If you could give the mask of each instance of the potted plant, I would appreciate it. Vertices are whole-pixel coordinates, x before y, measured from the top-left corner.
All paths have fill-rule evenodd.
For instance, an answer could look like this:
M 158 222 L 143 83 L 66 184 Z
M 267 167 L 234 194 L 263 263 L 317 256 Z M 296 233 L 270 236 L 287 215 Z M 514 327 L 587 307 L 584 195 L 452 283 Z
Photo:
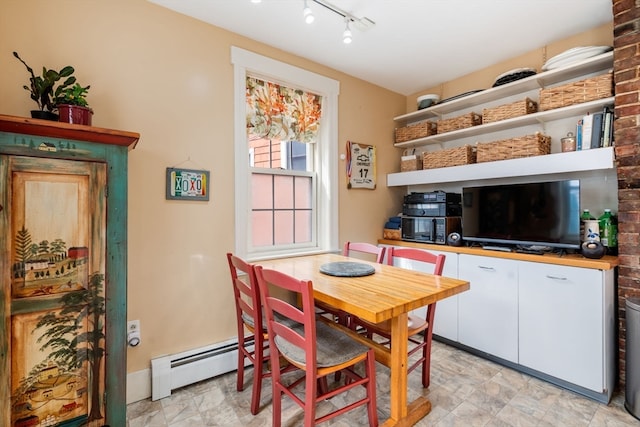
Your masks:
M 54 103 L 58 110 L 59 116 L 59 121 L 63 122 L 87 125 L 91 125 L 93 110 L 89 108 L 86 98 L 90 85 L 83 87 L 77 82 L 72 86 L 59 86 L 55 91 Z
M 30 92 L 30 96 L 37 104 L 39 109 L 30 111 L 33 118 L 38 118 L 50 120 L 58 120 L 58 116 L 54 112 L 56 108 L 55 104 L 53 100 L 55 84 L 62 78 L 67 78 L 60 87 L 66 87 L 75 83 L 76 78 L 71 75 L 74 73 L 74 68 L 70 66 L 66 66 L 59 71 L 51 70 L 43 67 L 42 76 L 36 76 L 32 68 L 14 51 L 13 54 L 18 60 L 24 64 L 27 70 L 31 75 L 30 80 L 30 86 L 24 85 L 23 88 Z

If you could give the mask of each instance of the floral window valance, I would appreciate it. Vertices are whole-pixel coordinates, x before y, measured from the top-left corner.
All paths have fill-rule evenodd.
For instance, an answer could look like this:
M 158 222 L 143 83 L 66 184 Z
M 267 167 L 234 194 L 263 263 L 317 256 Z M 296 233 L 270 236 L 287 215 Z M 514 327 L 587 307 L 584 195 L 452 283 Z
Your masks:
M 248 134 L 262 138 L 277 138 L 283 141 L 294 141 L 311 143 L 316 142 L 321 114 L 321 106 L 322 96 L 296 89 L 290 88 L 252 77 L 246 77 L 246 90 L 247 112 L 246 123 Z

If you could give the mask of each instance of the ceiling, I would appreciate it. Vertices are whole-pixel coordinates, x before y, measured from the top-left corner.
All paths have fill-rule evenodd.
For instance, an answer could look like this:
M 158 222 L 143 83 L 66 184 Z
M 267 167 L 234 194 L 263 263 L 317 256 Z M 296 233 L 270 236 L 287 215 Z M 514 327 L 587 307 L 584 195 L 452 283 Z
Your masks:
M 164 7 L 308 59 L 404 95 L 415 93 L 537 48 L 549 43 L 612 21 L 612 0 L 322 0 L 357 18 L 367 18 L 375 24 L 366 28 L 357 22 L 352 22 L 353 43 L 346 45 L 341 41 L 346 25 L 343 17 L 310 0 L 308 4 L 315 16 L 313 24 L 306 24 L 303 19 L 304 0 L 264 0 L 256 5 L 248 0 L 148 0 Z

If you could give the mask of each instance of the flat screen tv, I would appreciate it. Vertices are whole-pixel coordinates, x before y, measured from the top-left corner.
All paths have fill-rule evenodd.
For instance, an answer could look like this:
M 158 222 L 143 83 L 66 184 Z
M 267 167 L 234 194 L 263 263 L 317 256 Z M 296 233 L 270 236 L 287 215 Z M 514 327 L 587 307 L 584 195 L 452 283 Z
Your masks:
M 574 249 L 580 249 L 580 180 L 563 180 L 561 181 L 467 187 L 462 188 L 462 236 L 465 241 L 476 242 L 486 245 L 512 245 L 528 247 L 539 246 Z

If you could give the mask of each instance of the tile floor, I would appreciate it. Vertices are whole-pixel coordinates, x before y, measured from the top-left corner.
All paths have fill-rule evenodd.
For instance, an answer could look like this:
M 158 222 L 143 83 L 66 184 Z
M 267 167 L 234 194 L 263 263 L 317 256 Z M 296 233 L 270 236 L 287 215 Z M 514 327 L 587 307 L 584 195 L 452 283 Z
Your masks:
M 521 426 L 570 426 L 607 427 L 640 426 L 640 422 L 624 410 L 624 397 L 618 392 L 607 406 L 550 384 L 438 342 L 434 342 L 432 357 L 431 384 L 427 390 L 422 389 L 419 371 L 411 372 L 409 380 L 410 386 L 409 397 L 412 401 L 420 392 L 432 400 L 432 411 L 416 426 L 461 426 L 465 427 L 484 426 L 498 427 Z M 235 371 L 176 391 L 169 397 L 152 403 L 149 399 L 127 405 L 127 427 L 136 427 L 265 426 L 271 426 L 271 384 L 269 380 L 263 382 L 261 410 L 257 416 L 250 415 L 252 369 L 245 376 L 245 391 L 238 393 L 235 389 Z M 388 418 L 388 370 L 378 363 L 377 373 L 378 391 L 377 401 L 380 422 Z M 364 407 L 321 425 L 345 427 L 368 424 Z M 301 411 L 289 398 L 283 400 L 283 426 L 301 426 Z M 322 404 L 332 405 L 331 401 Z

